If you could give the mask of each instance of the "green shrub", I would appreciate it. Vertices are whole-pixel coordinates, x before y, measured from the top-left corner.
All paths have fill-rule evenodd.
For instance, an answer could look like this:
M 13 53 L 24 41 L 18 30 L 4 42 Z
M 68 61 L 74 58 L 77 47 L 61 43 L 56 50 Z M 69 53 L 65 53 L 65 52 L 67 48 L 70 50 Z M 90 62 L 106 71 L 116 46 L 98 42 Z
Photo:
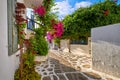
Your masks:
M 30 52 L 31 53 L 25 53 L 22 55 L 23 57 L 24 62 L 23 60 L 24 64 L 23 62 L 24 66 L 22 67 L 28 66 L 30 68 L 34 66 L 34 61 L 35 55 Z
M 22 76 L 22 80 L 40 80 L 40 76 L 36 71 L 35 73 L 34 66 L 34 58 L 35 56 L 31 53 L 25 52 L 27 53 L 23 53 L 22 55 L 23 59 L 23 65 Z M 18 68 L 15 73 L 14 77 L 15 79 L 13 80 L 19 80 L 20 76 L 19 72 L 20 70 L 20 68 Z
M 37 49 L 37 41 L 35 37 L 31 37 L 30 40 L 31 47 L 30 51 L 35 51 L 36 53 Z
M 54 40 L 55 44 L 57 44 L 60 49 L 60 40 L 62 39 L 58 38 L 55 38 Z
M 48 53 L 48 44 L 46 40 L 44 39 L 46 38 L 40 37 L 37 39 L 37 53 L 40 55 L 47 55 Z
M 45 36 L 44 29 L 42 28 L 37 28 L 33 31 L 35 31 L 35 35 L 33 39 L 32 37 L 31 40 L 30 39 L 32 47 L 34 51 L 40 55 L 47 55 L 48 53 L 48 44 L 45 38 Z
M 23 73 L 22 80 L 40 80 L 41 79 L 39 74 L 36 72 L 35 71 L 33 65 L 30 69 L 27 65 L 25 68 L 24 66 L 22 73 Z M 13 80 L 19 80 L 19 69 L 17 69 L 14 76 L 15 79 Z
M 46 39 L 42 37 L 38 37 L 36 40 L 36 36 L 35 38 L 31 38 L 30 40 L 32 47 L 33 48 L 29 50 L 34 51 L 40 55 L 47 55 L 48 53 L 48 44 L 46 40 L 44 40 Z

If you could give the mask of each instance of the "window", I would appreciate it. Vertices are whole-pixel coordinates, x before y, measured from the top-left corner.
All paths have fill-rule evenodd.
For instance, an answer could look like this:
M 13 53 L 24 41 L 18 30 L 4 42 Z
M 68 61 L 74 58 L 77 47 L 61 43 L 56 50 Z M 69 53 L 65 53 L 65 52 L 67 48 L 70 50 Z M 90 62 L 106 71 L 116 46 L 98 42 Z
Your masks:
M 34 26 L 35 26 L 34 19 L 34 15 L 31 15 L 30 21 L 29 19 L 28 21 L 27 28 L 33 30 Z
M 18 33 L 17 28 L 15 24 L 15 16 L 14 18 L 15 12 L 15 8 L 16 0 L 7 0 L 7 9 L 8 23 L 8 54 L 9 56 L 16 52 L 18 48 Z
M 34 20 L 34 13 L 32 9 L 28 8 L 27 11 L 28 22 L 27 25 L 27 29 L 33 30 L 35 25 Z

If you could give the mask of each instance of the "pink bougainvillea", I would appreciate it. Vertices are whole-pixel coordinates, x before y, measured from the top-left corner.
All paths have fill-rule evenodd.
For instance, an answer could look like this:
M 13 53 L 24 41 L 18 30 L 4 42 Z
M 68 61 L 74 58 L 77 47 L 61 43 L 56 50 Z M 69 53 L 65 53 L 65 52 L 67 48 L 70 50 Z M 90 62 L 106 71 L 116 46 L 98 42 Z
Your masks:
M 53 37 L 53 35 L 49 32 L 47 32 L 47 39 L 50 43 L 52 41 Z
M 61 37 L 64 31 L 62 22 L 59 22 L 52 27 L 55 29 L 55 33 L 53 34 L 57 37 Z
M 36 13 L 40 16 L 44 16 L 46 12 L 46 11 L 44 6 L 41 6 L 36 9 L 34 9 L 35 14 Z
M 63 29 L 63 23 L 62 22 L 54 23 L 53 21 L 52 26 L 53 29 L 50 31 L 47 32 L 47 40 L 50 42 L 52 41 L 53 38 L 58 38 L 61 37 L 64 31 L 64 29 Z M 54 23 L 54 24 L 53 23 Z

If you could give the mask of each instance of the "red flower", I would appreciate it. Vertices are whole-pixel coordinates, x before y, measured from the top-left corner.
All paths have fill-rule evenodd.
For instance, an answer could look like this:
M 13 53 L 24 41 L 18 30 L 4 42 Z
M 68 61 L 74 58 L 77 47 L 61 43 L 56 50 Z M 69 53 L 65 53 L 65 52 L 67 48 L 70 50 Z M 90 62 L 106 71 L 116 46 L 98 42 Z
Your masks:
M 63 27 L 63 23 L 62 22 L 58 22 L 58 23 L 53 25 L 54 30 L 55 28 L 55 33 L 53 34 L 57 37 L 61 37 L 64 31 Z
M 43 6 L 42 6 L 38 7 L 38 8 L 34 10 L 34 12 L 41 16 L 44 16 L 46 12 L 45 7 Z
M 24 43 L 26 44 L 30 44 L 30 41 L 28 39 L 24 39 Z
M 22 32 L 21 30 L 19 34 L 23 34 L 23 30 Z
M 32 54 L 36 54 L 36 52 L 34 51 L 32 51 Z
M 109 13 L 109 11 L 107 10 L 106 11 L 105 9 L 104 14 L 106 17 Z
M 19 24 L 25 21 L 27 21 L 20 15 L 16 15 L 16 23 Z
M 15 8 L 20 9 L 25 9 L 26 8 L 24 4 L 22 3 L 17 2 L 16 5 L 18 6 Z

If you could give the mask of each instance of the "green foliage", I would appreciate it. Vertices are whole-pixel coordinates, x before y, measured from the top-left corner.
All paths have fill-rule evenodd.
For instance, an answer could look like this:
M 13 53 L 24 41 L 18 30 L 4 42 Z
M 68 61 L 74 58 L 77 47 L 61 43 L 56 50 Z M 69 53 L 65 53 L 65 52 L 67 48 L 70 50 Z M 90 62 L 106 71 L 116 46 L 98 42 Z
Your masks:
M 99 3 L 97 3 L 89 7 L 85 8 L 81 8 L 77 9 L 74 13 L 65 17 L 63 21 L 64 25 L 64 31 L 63 38 L 77 39 L 82 36 L 85 37 L 86 37 L 90 36 L 91 30 L 91 28 L 102 26 L 108 25 L 111 24 L 119 23 L 120 21 L 120 5 L 118 5 L 114 2 L 110 0 L 106 0 L 106 1 Z
M 51 9 L 55 4 L 55 0 L 43 0 L 43 4 L 45 7 L 47 12 L 49 13 L 51 10 Z
M 58 38 L 55 38 L 54 40 L 55 44 L 57 44 L 60 49 L 60 40 L 62 39 Z
M 44 16 L 40 16 L 36 14 L 35 17 L 36 15 L 36 20 L 40 22 L 41 23 L 37 25 L 39 25 L 39 28 L 37 28 L 33 31 L 35 31 L 35 35 L 33 39 L 31 39 L 31 44 L 33 48 L 34 51 L 40 55 L 47 55 L 48 53 L 48 44 L 46 40 L 45 41 L 46 32 L 50 30 L 52 28 L 51 25 L 51 20 L 55 18 L 57 18 L 56 14 L 51 12 L 51 8 L 55 5 L 54 2 L 55 4 L 54 0 L 43 0 L 43 5 L 41 6 L 44 6 L 46 10 L 46 14 Z
M 37 41 L 37 53 L 40 55 L 47 55 L 48 53 L 48 44 L 44 37 L 40 37 L 36 39 Z
M 25 66 L 22 72 L 23 74 L 22 80 L 40 80 L 41 79 L 39 74 L 36 72 L 35 71 L 33 65 L 30 69 L 27 65 L 26 68 Z M 13 80 L 19 80 L 19 69 L 17 69 L 14 76 L 15 79 Z
M 45 37 L 43 36 L 47 33 L 44 32 L 45 29 L 42 27 L 38 27 L 40 28 L 37 28 L 33 31 L 35 31 L 35 37 L 37 38 L 41 37 Z
M 37 46 L 36 38 L 32 37 L 30 39 L 30 44 L 32 44 L 28 47 L 30 47 L 29 50 L 30 51 L 37 51 L 37 47 L 36 44 Z
M 23 53 L 23 57 L 25 61 L 24 60 L 24 65 L 29 67 L 30 69 L 34 64 L 34 57 L 35 57 L 32 53 L 26 54 L 28 53 L 24 54 Z
M 22 80 L 40 80 L 40 76 L 36 71 L 35 73 L 34 66 L 34 58 L 35 56 L 31 53 L 25 52 L 27 53 L 23 53 L 22 55 L 24 64 L 23 62 L 23 66 L 22 75 Z M 19 71 L 20 73 L 20 69 L 21 68 L 17 69 L 14 76 L 15 80 L 19 80 L 20 76 Z
M 54 41 L 56 44 L 60 44 L 60 38 L 55 38 Z
M 40 38 L 38 34 L 36 39 L 36 37 L 32 38 L 31 37 L 31 41 L 32 49 L 30 50 L 34 51 L 40 55 L 47 55 L 48 53 L 48 44 L 44 37 L 41 37 L 40 35 Z
M 45 34 L 43 30 L 44 29 L 40 27 L 40 28 L 35 29 L 35 34 L 34 38 L 31 39 L 31 44 L 33 48 L 33 50 L 39 54 L 40 55 L 47 55 L 48 53 L 48 44 L 44 36 Z

